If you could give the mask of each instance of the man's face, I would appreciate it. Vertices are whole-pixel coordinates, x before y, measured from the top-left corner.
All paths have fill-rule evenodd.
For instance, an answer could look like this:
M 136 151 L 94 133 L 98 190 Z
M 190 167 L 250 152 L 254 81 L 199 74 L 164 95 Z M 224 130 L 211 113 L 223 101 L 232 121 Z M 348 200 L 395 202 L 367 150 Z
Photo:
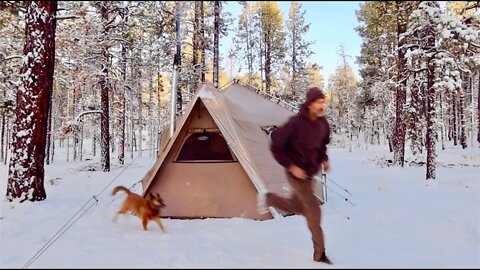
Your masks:
M 321 99 L 317 99 L 308 106 L 309 111 L 318 116 L 319 117 L 324 116 L 325 104 L 325 99 L 323 98 L 319 98 Z

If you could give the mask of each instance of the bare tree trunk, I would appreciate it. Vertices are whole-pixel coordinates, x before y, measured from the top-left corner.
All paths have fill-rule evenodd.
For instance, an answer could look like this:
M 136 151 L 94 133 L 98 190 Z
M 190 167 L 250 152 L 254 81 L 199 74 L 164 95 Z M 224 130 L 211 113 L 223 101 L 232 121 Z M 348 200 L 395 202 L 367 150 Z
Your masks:
M 467 148 L 467 144 L 465 128 L 465 123 L 464 106 L 464 102 L 465 96 L 463 92 L 462 92 L 460 96 L 459 102 L 459 106 L 460 134 L 460 143 L 463 149 Z
M 67 151 L 66 154 L 66 161 L 69 162 L 70 152 L 70 136 L 66 136 Z
M 52 132 L 51 135 L 51 148 L 50 163 L 53 163 L 55 154 L 55 132 Z M 51 130 L 55 131 L 55 117 L 54 117 L 52 118 L 51 119 L 51 126 L 52 126 Z
M 153 137 L 153 110 L 152 111 L 153 105 L 153 80 L 152 82 L 153 76 L 153 69 L 149 69 L 148 75 L 149 89 L 149 93 L 148 108 L 147 106 L 148 111 L 147 116 L 148 114 L 148 121 L 149 145 L 149 156 L 152 157 L 153 145 L 154 138 Z
M 221 5 L 220 1 L 214 1 L 214 44 L 213 77 L 213 81 L 215 88 L 219 88 L 219 48 L 220 26 L 220 15 Z
M 5 122 L 7 121 L 6 117 L 7 111 L 7 107 L 5 103 L 4 109 L 2 112 L 1 118 L 2 118 L 1 124 L 0 137 L 0 162 L 2 162 L 6 159 L 6 155 L 4 155 L 4 149 L 7 148 L 8 148 L 5 144 L 5 127 L 6 123 Z M 5 98 L 6 94 L 6 91 L 3 91 L 3 93 L 2 97 Z
M 194 4 L 194 23 L 193 28 L 194 26 L 193 39 L 193 50 L 192 65 L 195 70 L 199 69 L 198 68 L 198 59 L 199 53 L 200 35 L 199 31 L 200 27 L 200 2 L 202 1 L 195 1 Z M 194 92 L 197 88 L 200 77 L 196 77 L 194 85 Z
M 9 147 L 5 145 L 5 136 L 6 116 L 6 112 L 5 110 L 2 114 L 2 122 L 0 138 L 0 162 L 2 162 L 6 159 L 6 155 L 4 155 L 4 149 Z
M 405 57 L 405 49 L 400 49 L 397 51 L 397 73 L 396 98 L 395 129 L 393 137 L 394 147 L 394 161 L 396 165 L 404 166 L 405 140 L 406 130 L 404 118 L 404 110 L 403 108 L 406 102 L 406 81 L 405 74 L 407 61 Z M 400 14 L 400 2 L 395 2 L 397 11 L 397 42 L 399 49 L 404 45 L 404 39 L 400 39 L 400 37 L 406 30 L 406 24 Z
M 136 144 L 135 139 L 134 125 L 134 121 L 133 117 L 134 116 L 130 117 L 130 129 L 131 147 L 131 159 L 135 158 L 134 157 L 134 148 Z M 131 108 L 131 114 L 133 114 L 133 108 Z
M 45 162 L 46 164 L 50 164 L 50 153 L 52 134 L 52 117 L 53 119 L 52 110 L 52 104 L 50 104 L 47 117 L 47 129 L 46 148 L 46 157 Z M 52 94 L 50 98 L 50 103 L 52 102 L 53 92 L 52 90 Z
M 142 157 L 142 152 L 143 130 L 143 120 L 141 110 L 141 108 L 138 114 L 138 134 L 137 138 L 138 148 L 138 154 L 137 152 L 138 157 Z M 141 97 L 139 101 L 141 102 Z M 142 107 L 140 104 L 140 108 Z
M 452 104 L 453 94 L 451 93 L 447 93 L 447 101 L 446 99 L 447 104 L 446 115 L 447 129 L 446 133 L 447 141 L 452 141 L 453 139 L 453 133 L 452 112 L 453 108 Z
M 270 33 L 266 34 L 265 35 L 265 89 L 267 93 L 270 93 L 271 81 L 271 48 L 272 44 L 270 44 L 270 36 L 269 38 Z
M 101 118 L 101 161 L 102 171 L 106 172 L 110 171 L 110 139 L 109 116 L 109 100 L 110 84 L 108 76 L 109 54 L 107 44 L 102 49 L 102 73 L 100 77 L 101 95 L 101 111 L 102 109 Z M 108 8 L 111 6 L 111 1 L 105 1 L 101 6 L 101 14 L 103 21 L 103 37 L 106 38 L 108 34 L 109 12 Z
M 122 93 L 119 96 L 120 100 L 119 121 L 119 133 L 118 156 L 119 164 L 124 166 L 125 154 L 125 136 L 126 118 L 125 114 L 126 106 L 126 87 L 124 84 Z M 127 61 L 126 53 L 127 51 L 126 44 L 122 44 L 122 50 L 121 54 L 122 58 L 122 74 L 123 82 L 126 83 Z
M 442 95 L 443 96 L 440 92 L 439 98 L 440 102 L 439 101 L 440 107 L 440 115 L 439 119 L 441 122 L 441 130 L 440 128 L 441 136 L 441 144 L 442 150 L 445 150 L 444 136 L 445 126 L 444 122 L 443 105 Z
M 293 27 L 292 40 L 292 47 L 291 45 L 292 51 L 292 58 L 291 62 L 292 66 L 291 81 L 290 88 L 290 92 L 293 93 L 296 88 L 297 74 L 296 60 L 297 56 L 296 49 L 296 36 L 297 38 L 296 31 L 297 27 Z
M 175 21 L 176 43 L 176 52 L 174 62 L 176 62 L 177 71 L 178 73 L 176 74 L 179 74 L 181 69 L 181 59 L 180 28 L 180 12 L 179 7 L 177 2 L 175 14 Z M 181 87 L 177 87 L 176 112 L 177 117 L 181 112 L 182 110 L 182 96 Z
M 116 117 L 115 116 L 116 112 L 113 106 L 112 109 L 112 113 L 111 118 L 114 118 L 111 121 L 112 126 L 110 130 L 110 150 L 112 154 L 115 152 L 115 135 L 116 126 L 117 126 L 115 121 Z M 110 104 L 115 104 L 116 94 L 115 95 L 115 90 L 111 89 Z
M 83 151 L 84 135 L 84 125 L 82 121 L 80 124 L 80 129 L 79 134 L 80 132 L 79 150 L 79 157 L 80 161 L 83 161 Z
M 252 85 L 253 75 L 253 47 L 251 43 L 252 41 L 250 26 L 250 18 L 249 21 L 246 25 L 246 30 L 247 35 L 246 37 L 247 51 L 247 55 L 248 75 L 248 84 L 251 85 Z M 250 10 L 249 12 L 249 19 L 250 17 Z
M 46 199 L 46 194 L 44 186 L 44 165 L 47 130 L 47 120 L 53 83 L 53 78 L 55 61 L 55 38 L 57 1 L 25 1 L 26 11 L 25 43 L 23 52 L 24 58 L 20 73 L 22 83 L 17 94 L 16 120 L 13 130 L 12 154 L 10 163 L 6 199 L 11 202 L 16 199 L 22 202 L 26 200 L 39 201 Z
M 51 163 L 49 162 L 53 162 L 53 150 L 50 150 L 53 148 L 53 144 L 55 143 L 54 139 L 53 130 L 55 130 L 53 120 L 54 122 L 53 105 L 53 90 L 50 99 L 52 103 L 48 112 L 47 135 L 47 139 L 46 152 L 47 150 L 46 157 L 46 163 L 49 164 Z
M 140 81 L 142 76 L 140 66 L 141 66 L 141 56 L 140 52 L 138 52 L 137 59 L 140 63 L 137 63 L 137 65 L 135 69 L 136 79 L 136 83 L 135 83 L 137 91 L 137 96 L 138 108 L 136 109 L 138 117 L 137 118 L 138 129 L 137 144 L 138 150 L 137 155 L 138 157 L 142 157 L 142 153 L 143 121 L 143 117 L 142 113 L 143 109 L 142 92 L 142 86 L 141 81 Z
M 201 10 L 200 17 L 200 23 L 199 27 L 200 35 L 201 44 L 200 42 L 201 50 L 201 59 L 202 67 L 201 78 L 201 82 L 205 82 L 205 74 L 204 70 L 206 66 L 205 52 L 206 46 L 205 38 L 205 34 L 204 11 L 204 1 L 200 1 L 200 12 Z
M 454 142 L 455 147 L 458 143 L 457 128 L 457 103 L 456 95 L 455 91 L 452 95 L 452 106 L 453 121 L 452 119 L 453 125 L 452 135 Z
M 75 129 L 72 133 L 73 135 L 72 134 L 73 138 L 72 136 L 73 144 L 73 160 L 76 161 L 77 159 L 78 145 L 78 141 L 77 136 L 78 136 L 76 128 Z
M 477 103 L 477 137 L 477 141 L 480 145 L 480 70 L 478 73 L 479 78 L 478 79 L 478 86 Z
M 71 110 L 70 114 L 71 114 L 72 119 L 75 119 L 77 110 L 78 102 L 77 103 L 78 96 L 77 92 L 78 92 L 77 86 L 76 84 L 73 88 L 72 101 Z M 78 143 L 77 136 L 77 129 L 75 125 L 72 132 L 73 148 L 73 160 L 76 161 L 77 159 L 77 146 L 78 148 L 77 141 Z M 78 67 L 74 70 L 77 72 L 78 72 Z
M 125 89 L 121 95 L 121 100 L 120 121 L 119 125 L 120 131 L 119 129 L 120 136 L 119 143 L 118 148 L 119 146 L 118 154 L 119 164 L 122 165 L 124 164 L 125 156 L 125 139 L 126 119 L 125 113 L 126 109 L 126 101 L 125 94 L 126 96 Z
M 436 166 L 436 142 L 435 138 L 436 136 L 435 113 L 435 88 L 433 87 L 435 78 L 435 67 L 432 60 L 429 58 L 428 65 L 427 83 L 426 102 L 426 149 L 427 153 L 426 164 L 426 180 L 432 179 L 436 178 L 435 170 Z M 427 48 L 435 48 L 435 38 L 432 34 L 427 37 Z
M 459 105 L 459 110 L 460 130 L 460 144 L 464 150 L 467 146 L 466 140 L 465 125 L 465 116 L 464 112 L 465 90 L 469 88 L 469 81 L 467 78 L 464 82 L 464 89 L 460 92 Z
M 9 158 L 8 154 L 11 146 L 10 145 L 10 137 L 9 126 L 10 126 L 8 121 L 7 120 L 6 127 L 6 131 L 7 129 L 6 136 L 5 149 L 4 158 L 3 162 L 5 166 L 7 163 L 7 159 Z
M 157 83 L 157 95 L 158 111 L 157 116 L 158 114 L 158 127 L 157 138 L 156 149 L 158 149 L 160 148 L 160 144 L 161 138 L 160 134 L 162 127 L 162 121 L 163 119 L 161 101 L 161 92 L 163 92 L 163 86 L 161 76 L 159 73 L 160 69 L 158 65 L 157 68 L 158 66 L 157 75 L 158 73 L 157 78 L 158 82 Z M 159 153 L 157 150 L 156 154 L 158 157 L 158 153 Z
M 386 136 L 389 148 L 389 152 L 393 152 L 393 145 L 391 137 L 387 135 L 388 136 Z
M 264 35 L 265 37 L 264 30 L 262 20 L 260 19 L 260 30 L 258 42 L 259 50 L 259 62 L 261 86 L 260 89 L 262 92 L 264 89 L 264 72 L 265 66 L 263 58 L 265 57 L 264 40 Z
M 95 156 L 96 156 L 96 152 L 97 138 L 97 132 L 96 128 L 97 126 L 95 122 L 96 122 L 95 120 L 93 126 L 94 124 L 92 139 L 92 155 Z

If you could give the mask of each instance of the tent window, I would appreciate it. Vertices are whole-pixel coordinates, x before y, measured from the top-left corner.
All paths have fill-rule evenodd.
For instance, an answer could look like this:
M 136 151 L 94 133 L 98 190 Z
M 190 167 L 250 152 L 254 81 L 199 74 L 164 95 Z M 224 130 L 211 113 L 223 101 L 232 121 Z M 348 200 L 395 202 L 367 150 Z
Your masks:
M 185 141 L 177 157 L 176 162 L 216 162 L 235 161 L 225 140 L 219 132 L 207 132 L 203 131 L 205 132 L 191 134 Z

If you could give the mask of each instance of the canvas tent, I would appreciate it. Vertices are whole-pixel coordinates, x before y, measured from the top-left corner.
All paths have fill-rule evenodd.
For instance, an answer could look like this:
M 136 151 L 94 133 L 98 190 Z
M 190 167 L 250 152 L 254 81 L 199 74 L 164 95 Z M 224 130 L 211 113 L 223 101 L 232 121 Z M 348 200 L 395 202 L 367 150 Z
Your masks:
M 176 120 L 176 128 L 173 136 L 169 138 L 169 132 L 162 132 L 161 144 L 156 162 L 142 180 L 144 194 L 157 192 L 162 195 L 167 206 L 162 209 L 162 216 L 180 218 L 229 217 L 242 217 L 252 219 L 270 219 L 279 214 L 285 215 L 291 213 L 277 213 L 272 207 L 270 213 L 261 215 L 257 213 L 257 192 L 272 191 L 288 197 L 290 191 L 283 168 L 274 159 L 269 149 L 269 129 L 273 126 L 281 126 L 293 113 L 258 95 L 253 91 L 239 84 L 232 84 L 222 92 L 209 85 L 201 85 L 193 97 L 185 113 Z M 321 189 L 317 188 L 322 199 Z

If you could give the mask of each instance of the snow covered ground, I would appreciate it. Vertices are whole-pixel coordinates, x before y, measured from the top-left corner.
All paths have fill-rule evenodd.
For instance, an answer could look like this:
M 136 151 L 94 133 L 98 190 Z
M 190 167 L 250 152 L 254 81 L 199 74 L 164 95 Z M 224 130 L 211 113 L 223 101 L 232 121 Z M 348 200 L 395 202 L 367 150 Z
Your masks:
M 46 200 L 41 202 L 16 204 L 4 202 L 7 179 L 7 166 L 0 164 L 0 268 L 222 268 L 471 268 L 480 268 L 480 151 L 478 147 L 463 150 L 458 145 L 438 152 L 437 180 L 425 181 L 425 166 L 409 165 L 403 168 L 388 166 L 390 155 L 385 147 L 371 147 L 367 150 L 335 148 L 329 149 L 332 171 L 328 175 L 328 201 L 322 208 L 322 222 L 326 240 L 327 253 L 334 264 L 328 265 L 312 261 L 312 243 L 303 216 L 291 216 L 276 220 L 257 221 L 238 218 L 226 219 L 183 220 L 165 219 L 166 233 L 162 233 L 154 222 L 149 224 L 149 231 L 142 231 L 139 219 L 133 216 L 120 216 L 115 224 L 112 219 L 125 195 L 110 196 L 112 188 L 118 184 L 130 187 L 139 181 L 154 162 L 147 153 L 133 161 L 127 157 L 125 167 L 118 166 L 116 160 L 112 160 L 112 171 L 108 173 L 92 170 L 98 166 L 99 156 L 83 162 L 66 162 L 66 150 L 58 147 L 55 163 L 46 166 Z M 137 183 L 132 190 L 141 193 L 141 184 Z

